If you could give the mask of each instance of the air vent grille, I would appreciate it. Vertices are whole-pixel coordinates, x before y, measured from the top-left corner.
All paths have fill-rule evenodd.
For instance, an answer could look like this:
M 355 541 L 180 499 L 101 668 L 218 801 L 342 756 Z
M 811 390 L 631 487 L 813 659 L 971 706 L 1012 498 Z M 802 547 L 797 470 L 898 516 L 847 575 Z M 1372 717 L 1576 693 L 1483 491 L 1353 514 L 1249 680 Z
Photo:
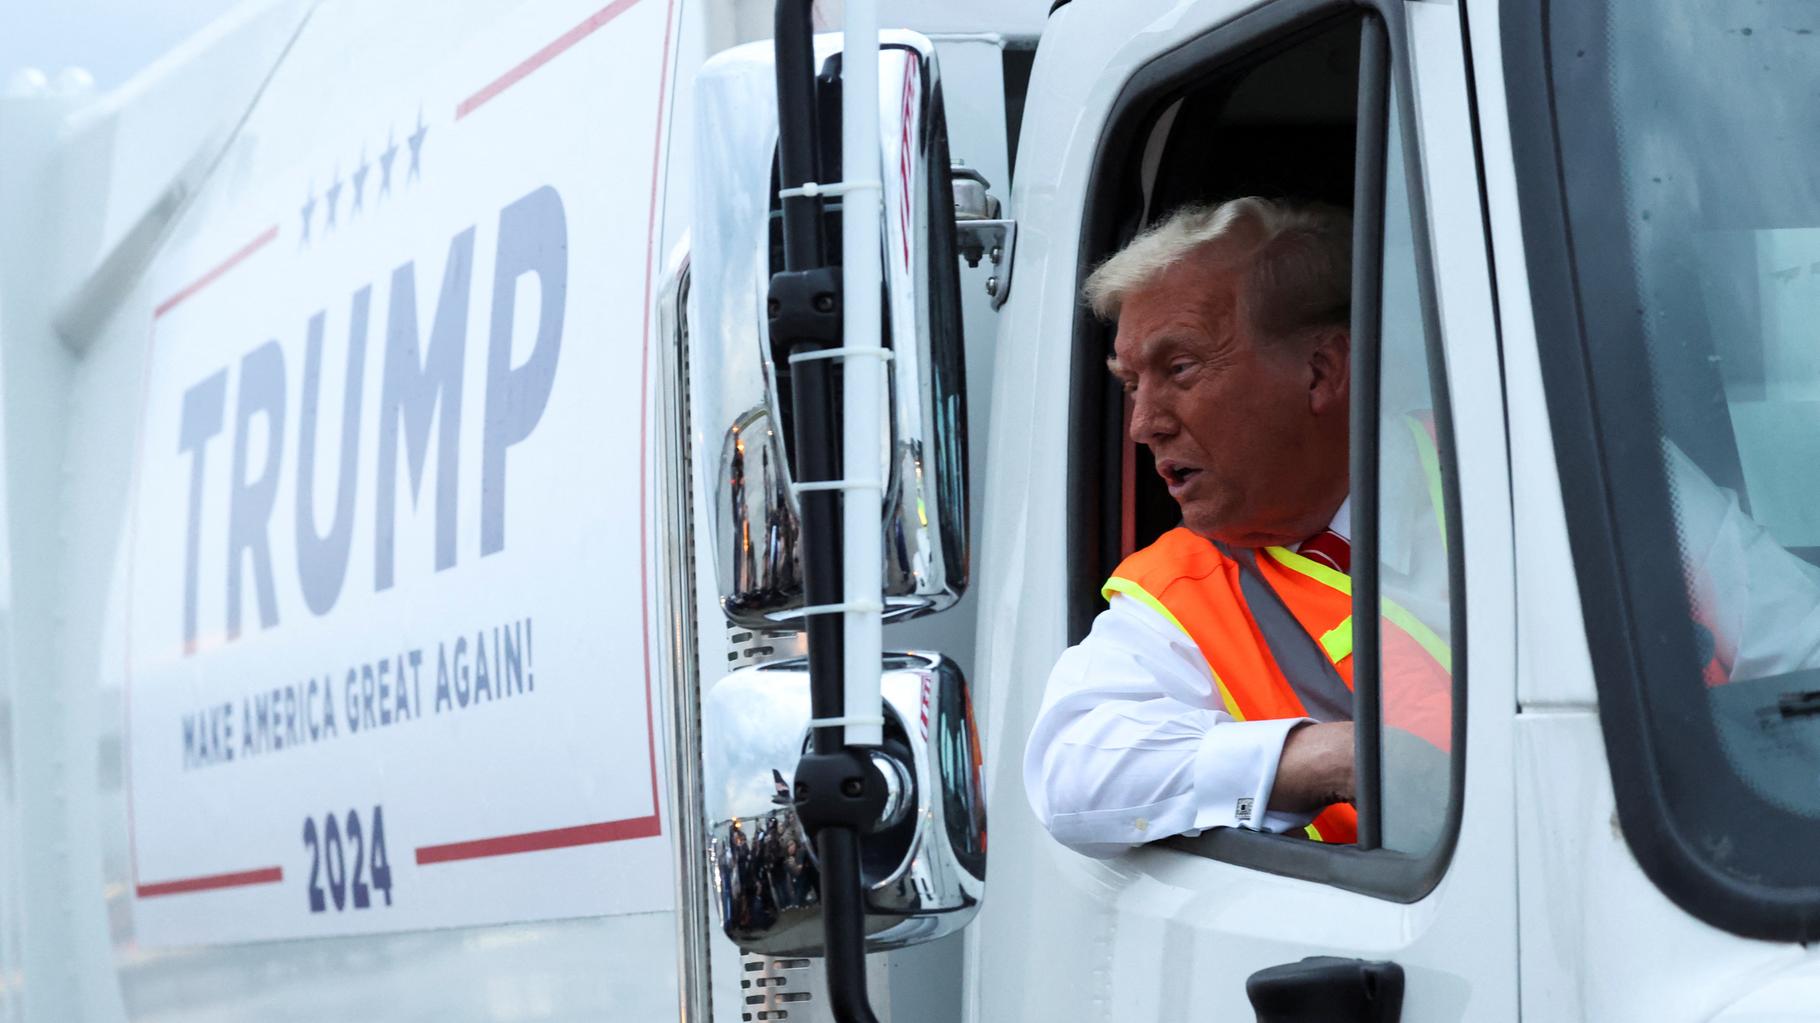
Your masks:
M 817 1001 L 822 973 L 812 968 L 812 960 L 805 958 L 774 958 L 747 954 L 742 960 L 741 983 L 742 1023 L 767 1023 L 790 1020 L 794 1011 L 799 1020 L 807 1020 L 806 1010 Z

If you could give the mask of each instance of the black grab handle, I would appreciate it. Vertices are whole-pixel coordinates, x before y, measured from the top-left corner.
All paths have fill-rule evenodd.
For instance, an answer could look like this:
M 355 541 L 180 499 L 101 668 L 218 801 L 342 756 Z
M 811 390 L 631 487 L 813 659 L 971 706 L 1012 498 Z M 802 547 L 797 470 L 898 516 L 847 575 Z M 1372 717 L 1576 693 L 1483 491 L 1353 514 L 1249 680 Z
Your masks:
M 1246 990 L 1256 1014 L 1257 1023 L 1397 1023 L 1400 1019 L 1404 987 L 1404 971 L 1398 963 L 1323 956 L 1260 970 L 1247 979 Z

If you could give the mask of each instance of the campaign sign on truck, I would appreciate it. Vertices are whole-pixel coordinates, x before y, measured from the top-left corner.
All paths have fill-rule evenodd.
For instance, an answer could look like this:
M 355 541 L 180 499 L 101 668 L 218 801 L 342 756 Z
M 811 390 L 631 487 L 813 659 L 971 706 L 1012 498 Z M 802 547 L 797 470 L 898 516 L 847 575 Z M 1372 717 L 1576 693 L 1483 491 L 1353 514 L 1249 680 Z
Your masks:
M 252 224 L 237 238 L 211 226 L 161 259 L 140 434 L 127 583 L 129 801 L 137 936 L 143 945 L 211 943 L 664 910 L 674 901 L 658 795 L 658 749 L 647 637 L 646 479 L 642 428 L 658 145 L 670 12 L 664 0 L 622 0 L 581 20 L 514 27 L 515 51 L 490 38 L 411 88 L 381 90 L 341 138 L 327 130 L 318 160 L 255 186 L 220 222 Z

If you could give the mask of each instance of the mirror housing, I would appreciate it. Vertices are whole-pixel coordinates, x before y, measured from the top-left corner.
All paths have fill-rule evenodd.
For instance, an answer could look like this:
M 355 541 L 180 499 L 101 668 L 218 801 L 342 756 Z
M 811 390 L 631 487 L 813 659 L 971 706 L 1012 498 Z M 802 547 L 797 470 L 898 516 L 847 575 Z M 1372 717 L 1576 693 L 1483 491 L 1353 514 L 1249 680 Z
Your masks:
M 719 440 L 720 458 L 705 465 L 697 484 L 708 502 L 720 603 L 730 622 L 753 629 L 801 628 L 805 602 L 800 557 L 800 510 L 792 484 L 786 416 L 790 366 L 772 357 L 765 301 L 779 243 L 775 231 L 776 102 L 771 44 L 759 42 L 711 58 L 698 77 L 692 309 L 689 348 L 694 416 L 709 447 Z M 879 165 L 846 176 L 883 182 L 883 341 L 893 354 L 887 367 L 886 448 L 881 451 L 884 619 L 890 623 L 951 607 L 965 591 L 969 573 L 967 442 L 964 356 L 952 184 L 940 85 L 932 44 L 912 32 L 881 34 Z M 816 55 L 827 67 L 838 63 L 840 35 L 817 36 Z M 824 71 L 819 88 L 838 88 L 838 77 Z M 836 216 L 829 217 L 828 238 L 839 238 Z
M 740 669 L 710 689 L 703 704 L 704 784 L 710 842 L 710 901 L 717 906 L 724 932 L 745 952 L 769 955 L 820 955 L 823 938 L 819 878 L 812 844 L 802 830 L 791 802 L 796 764 L 808 744 L 810 712 L 809 679 L 805 661 L 793 660 Z M 986 823 L 980 741 L 964 677 L 956 665 L 938 654 L 887 653 L 881 679 L 887 725 L 884 750 L 908 770 L 901 798 L 908 804 L 895 825 L 861 839 L 861 866 L 868 951 L 881 951 L 934 940 L 964 927 L 977 911 L 985 884 Z

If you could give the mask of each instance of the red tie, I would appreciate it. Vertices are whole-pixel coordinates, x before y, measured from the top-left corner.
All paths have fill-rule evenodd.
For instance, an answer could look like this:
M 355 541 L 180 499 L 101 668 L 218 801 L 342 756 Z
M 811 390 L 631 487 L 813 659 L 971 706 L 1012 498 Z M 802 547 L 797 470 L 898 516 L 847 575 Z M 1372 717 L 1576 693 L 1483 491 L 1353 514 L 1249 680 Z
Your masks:
M 1343 573 L 1350 575 L 1350 544 L 1346 539 L 1331 529 L 1326 529 L 1305 541 L 1299 546 L 1298 551 L 1303 556 Z

